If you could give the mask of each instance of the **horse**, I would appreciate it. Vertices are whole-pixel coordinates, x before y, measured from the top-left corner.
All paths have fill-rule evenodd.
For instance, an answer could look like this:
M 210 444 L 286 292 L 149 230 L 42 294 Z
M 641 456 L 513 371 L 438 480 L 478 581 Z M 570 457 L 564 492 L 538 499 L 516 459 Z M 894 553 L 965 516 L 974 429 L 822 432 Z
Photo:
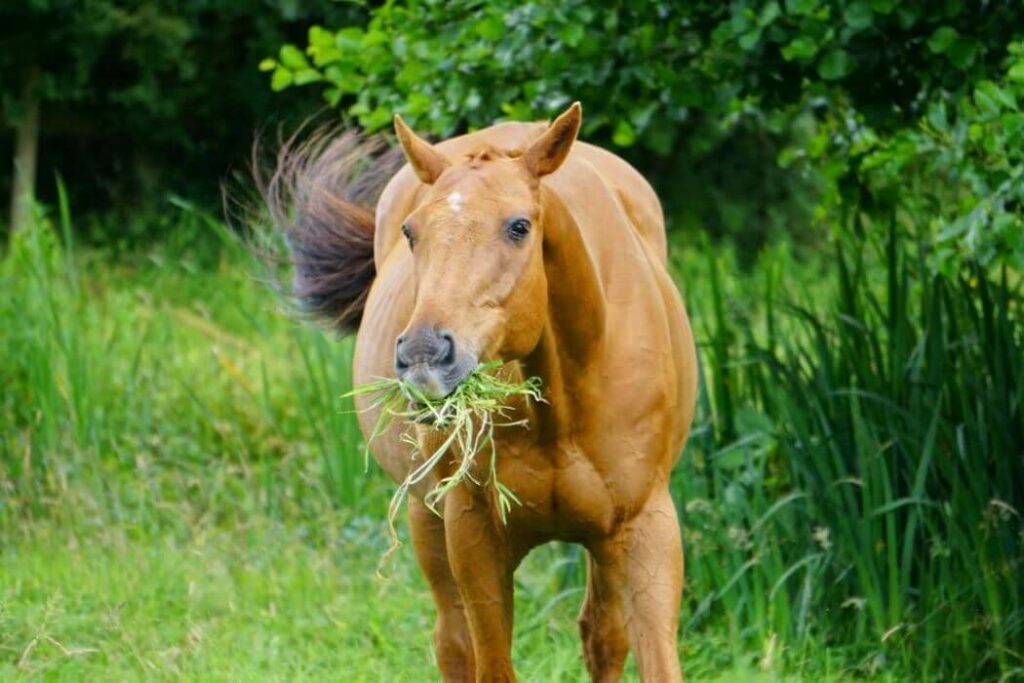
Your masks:
M 544 402 L 518 401 L 513 408 L 528 426 L 495 431 L 496 474 L 518 500 L 503 518 L 483 472 L 448 491 L 434 514 L 422 497 L 456 466 L 456 455 L 411 492 L 407 509 L 412 545 L 437 607 L 434 641 L 437 662 L 444 681 L 512 681 L 513 572 L 530 549 L 553 540 L 582 544 L 587 554 L 587 585 L 579 619 L 585 665 L 593 681 L 619 680 L 630 649 L 643 681 L 682 680 L 676 633 L 685 567 L 678 518 L 669 489 L 670 474 L 683 449 L 696 407 L 697 369 L 694 341 L 685 306 L 667 270 L 667 246 L 662 207 L 650 184 L 620 156 L 577 140 L 583 110 L 577 101 L 552 122 L 508 122 L 432 144 L 415 134 L 398 114 L 393 123 L 401 152 L 380 153 L 381 143 L 349 133 L 283 151 L 268 194 L 291 247 L 295 293 L 309 312 L 345 332 L 356 332 L 352 379 L 357 386 L 380 377 L 399 377 L 432 399 L 447 395 L 481 363 L 498 360 L 510 378 L 541 378 Z M 439 431 L 424 425 L 392 426 L 369 443 L 375 461 L 398 483 L 437 445 Z M 361 429 L 368 440 L 379 417 L 367 396 L 356 396 Z M 419 449 L 402 439 L 402 429 L 413 429 Z

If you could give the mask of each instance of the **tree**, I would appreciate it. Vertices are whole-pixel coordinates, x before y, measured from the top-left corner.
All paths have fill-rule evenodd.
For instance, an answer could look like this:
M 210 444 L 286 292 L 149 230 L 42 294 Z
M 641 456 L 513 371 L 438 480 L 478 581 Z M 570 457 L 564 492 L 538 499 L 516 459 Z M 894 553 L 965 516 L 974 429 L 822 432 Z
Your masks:
M 29 218 L 34 197 L 42 101 L 58 95 L 70 99 L 80 96 L 82 83 L 81 75 L 95 57 L 96 49 L 109 29 L 105 23 L 95 20 L 95 5 L 89 4 L 81 7 L 77 12 L 94 20 L 84 22 L 92 31 L 84 31 L 82 22 L 64 22 L 74 10 L 73 3 L 59 0 L 35 0 L 0 10 L 0 25 L 4 26 L 2 39 L 5 49 L 0 52 L 0 70 L 11 75 L 0 97 L 2 112 L 15 130 L 15 148 L 12 173 L 11 212 L 11 229 L 18 230 Z
M 31 209 L 34 198 L 38 149 L 40 91 L 38 70 L 30 68 L 25 75 L 14 119 L 15 135 L 15 150 L 13 159 L 10 226 L 13 231 L 24 226 L 31 218 Z
M 12 228 L 22 223 L 34 188 L 34 168 L 59 171 L 66 179 L 77 208 L 96 209 L 153 206 L 166 194 L 180 194 L 211 205 L 218 201 L 218 182 L 232 165 L 243 165 L 256 127 L 278 120 L 306 115 L 317 107 L 313 96 L 287 103 L 275 102 L 261 85 L 256 65 L 261 55 L 283 41 L 297 38 L 311 21 L 351 21 L 363 17 L 360 7 L 327 5 L 311 0 L 197 0 L 186 4 L 170 0 L 30 0 L 0 6 L 0 74 L 0 118 L 13 134 L 17 172 L 12 174 Z M 49 190 L 50 183 L 41 183 L 40 192 Z

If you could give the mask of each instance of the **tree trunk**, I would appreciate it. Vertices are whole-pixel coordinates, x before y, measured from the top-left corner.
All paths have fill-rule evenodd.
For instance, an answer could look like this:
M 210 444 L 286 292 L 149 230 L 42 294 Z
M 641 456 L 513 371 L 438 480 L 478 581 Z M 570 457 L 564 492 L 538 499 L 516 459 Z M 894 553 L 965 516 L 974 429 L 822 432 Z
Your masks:
M 38 155 L 40 96 L 38 85 L 38 74 L 33 71 L 27 75 L 19 104 L 20 114 L 15 124 L 16 134 L 11 201 L 10 227 L 12 233 L 26 226 L 32 218 L 35 190 L 36 174 Z

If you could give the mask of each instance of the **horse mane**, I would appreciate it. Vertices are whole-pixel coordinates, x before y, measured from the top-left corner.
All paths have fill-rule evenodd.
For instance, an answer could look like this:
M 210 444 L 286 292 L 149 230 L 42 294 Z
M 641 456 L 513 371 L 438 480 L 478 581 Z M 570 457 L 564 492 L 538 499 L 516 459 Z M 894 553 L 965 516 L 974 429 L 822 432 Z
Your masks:
M 270 175 L 253 166 L 256 183 L 274 225 L 285 236 L 294 273 L 289 293 L 305 313 L 344 334 L 358 330 L 369 289 L 376 275 L 373 251 L 376 205 L 383 188 L 405 162 L 399 148 L 388 146 L 381 137 L 367 137 L 351 131 L 340 132 L 327 125 L 300 139 L 301 129 L 280 144 Z
M 536 121 L 527 123 L 519 122 L 507 122 L 496 124 L 492 129 L 498 129 L 505 126 L 512 127 L 521 131 L 522 137 L 516 140 L 506 140 L 504 144 L 495 144 L 491 142 L 482 142 L 467 150 L 463 153 L 462 157 L 470 166 L 498 158 L 507 158 L 514 159 L 522 156 L 526 151 L 548 128 L 548 121 Z

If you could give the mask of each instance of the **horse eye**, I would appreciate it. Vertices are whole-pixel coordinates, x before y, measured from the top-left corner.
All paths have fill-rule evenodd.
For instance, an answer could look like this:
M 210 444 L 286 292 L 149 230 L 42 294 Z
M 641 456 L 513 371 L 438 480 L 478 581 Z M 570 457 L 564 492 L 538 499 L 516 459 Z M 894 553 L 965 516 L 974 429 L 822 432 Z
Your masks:
M 520 217 L 509 222 L 506 227 L 506 232 L 509 238 L 513 241 L 521 241 L 529 234 L 530 226 L 530 222 L 526 219 Z
M 410 248 L 412 248 L 415 241 L 414 236 L 412 230 L 408 224 L 403 224 L 401 228 L 403 234 L 407 240 L 409 244 Z

